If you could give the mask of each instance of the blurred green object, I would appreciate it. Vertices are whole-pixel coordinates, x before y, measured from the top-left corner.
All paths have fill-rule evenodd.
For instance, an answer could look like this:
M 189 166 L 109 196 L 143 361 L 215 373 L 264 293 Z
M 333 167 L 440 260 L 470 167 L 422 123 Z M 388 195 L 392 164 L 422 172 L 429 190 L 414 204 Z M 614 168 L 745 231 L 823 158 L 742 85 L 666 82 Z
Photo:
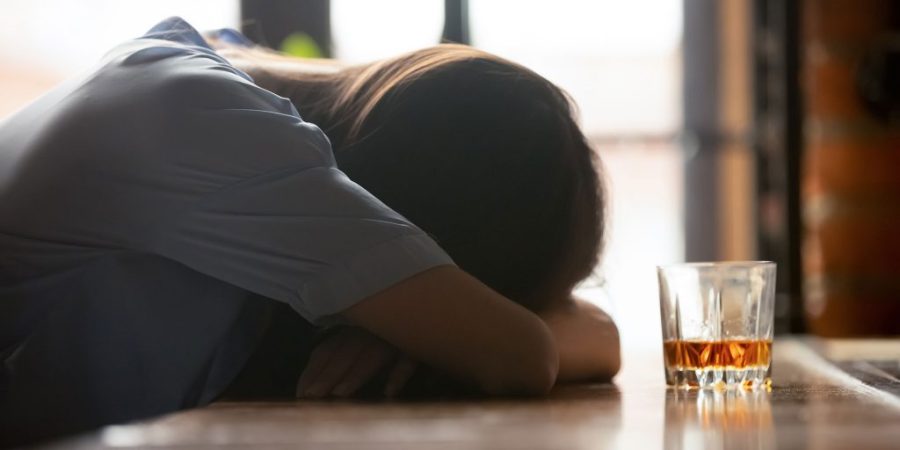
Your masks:
M 308 34 L 300 32 L 295 32 L 286 37 L 282 42 L 279 50 L 291 56 L 309 58 L 319 58 L 323 57 L 323 53 L 317 43 Z

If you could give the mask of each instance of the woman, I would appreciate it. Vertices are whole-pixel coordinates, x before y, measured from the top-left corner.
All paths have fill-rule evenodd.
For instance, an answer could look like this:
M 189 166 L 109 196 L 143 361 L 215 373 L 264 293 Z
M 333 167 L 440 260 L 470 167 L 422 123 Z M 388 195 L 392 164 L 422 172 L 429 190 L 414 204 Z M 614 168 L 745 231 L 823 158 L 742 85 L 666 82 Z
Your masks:
M 4 358 L 1 422 L 19 436 L 70 431 L 204 404 L 223 394 L 254 353 L 272 352 L 272 329 L 284 321 L 286 303 L 295 322 L 331 330 L 316 343 L 297 383 L 297 395 L 309 397 L 349 396 L 380 375 L 387 395 L 397 394 L 420 364 L 488 394 L 543 394 L 556 382 L 610 378 L 619 369 L 616 327 L 602 311 L 571 298 L 571 289 L 592 271 L 601 244 L 603 197 L 595 160 L 560 90 L 527 69 L 464 46 L 439 46 L 370 65 L 346 68 L 298 62 L 260 51 L 235 48 L 216 51 L 187 23 L 174 17 L 109 52 L 94 72 L 64 84 L 0 125 L 0 351 Z

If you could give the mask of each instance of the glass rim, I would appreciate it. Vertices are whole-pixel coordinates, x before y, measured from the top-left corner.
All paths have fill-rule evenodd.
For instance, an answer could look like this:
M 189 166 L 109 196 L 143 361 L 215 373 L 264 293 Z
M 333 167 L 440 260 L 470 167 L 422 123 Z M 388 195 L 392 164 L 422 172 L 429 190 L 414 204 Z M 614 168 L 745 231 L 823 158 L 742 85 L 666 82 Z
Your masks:
M 751 260 L 749 261 L 716 261 L 694 262 L 675 263 L 655 266 L 658 270 L 687 269 L 716 268 L 743 268 L 760 267 L 775 266 L 776 262 L 765 260 Z

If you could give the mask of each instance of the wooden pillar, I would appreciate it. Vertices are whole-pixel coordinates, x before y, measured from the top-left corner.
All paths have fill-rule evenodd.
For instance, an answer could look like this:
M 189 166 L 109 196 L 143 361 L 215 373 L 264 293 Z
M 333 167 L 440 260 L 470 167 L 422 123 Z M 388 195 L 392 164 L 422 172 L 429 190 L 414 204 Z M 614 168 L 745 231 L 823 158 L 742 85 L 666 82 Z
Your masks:
M 800 211 L 800 157 L 802 150 L 802 109 L 799 85 L 799 6 L 797 1 L 771 0 L 754 0 L 752 4 L 753 36 L 753 144 L 755 148 L 757 200 L 755 213 L 758 232 L 757 245 L 759 258 L 778 262 L 775 310 L 775 333 L 789 332 L 794 333 L 804 332 L 800 253 L 801 226 Z
M 811 331 L 828 336 L 881 335 L 900 334 L 900 105 L 895 104 L 900 75 L 896 72 L 900 50 L 900 3 L 890 0 L 813 0 L 804 2 L 803 84 L 805 101 L 806 144 L 802 187 L 804 228 L 803 261 L 805 284 L 805 307 Z
M 684 0 L 684 126 L 686 151 L 685 172 L 685 209 L 686 259 L 691 261 L 756 259 L 754 208 L 755 163 L 749 139 L 751 122 L 750 47 L 750 2 L 746 0 Z

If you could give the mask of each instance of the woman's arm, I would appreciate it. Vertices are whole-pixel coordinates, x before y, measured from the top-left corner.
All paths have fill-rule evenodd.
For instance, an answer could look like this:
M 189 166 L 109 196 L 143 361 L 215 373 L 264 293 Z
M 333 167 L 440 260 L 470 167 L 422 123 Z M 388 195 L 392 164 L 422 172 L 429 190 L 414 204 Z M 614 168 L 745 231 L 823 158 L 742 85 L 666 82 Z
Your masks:
M 441 266 L 418 274 L 364 300 L 344 311 L 342 315 L 354 325 L 365 329 L 388 342 L 413 359 L 446 372 L 464 381 L 471 382 L 489 394 L 544 394 L 555 384 L 559 364 L 559 357 L 549 327 L 535 314 L 495 292 L 470 275 L 453 266 Z
M 539 314 L 551 331 L 555 341 L 560 361 L 557 383 L 595 380 L 610 380 L 620 369 L 620 350 L 619 335 L 616 325 L 608 315 L 599 308 L 585 301 L 570 297 L 551 308 Z

